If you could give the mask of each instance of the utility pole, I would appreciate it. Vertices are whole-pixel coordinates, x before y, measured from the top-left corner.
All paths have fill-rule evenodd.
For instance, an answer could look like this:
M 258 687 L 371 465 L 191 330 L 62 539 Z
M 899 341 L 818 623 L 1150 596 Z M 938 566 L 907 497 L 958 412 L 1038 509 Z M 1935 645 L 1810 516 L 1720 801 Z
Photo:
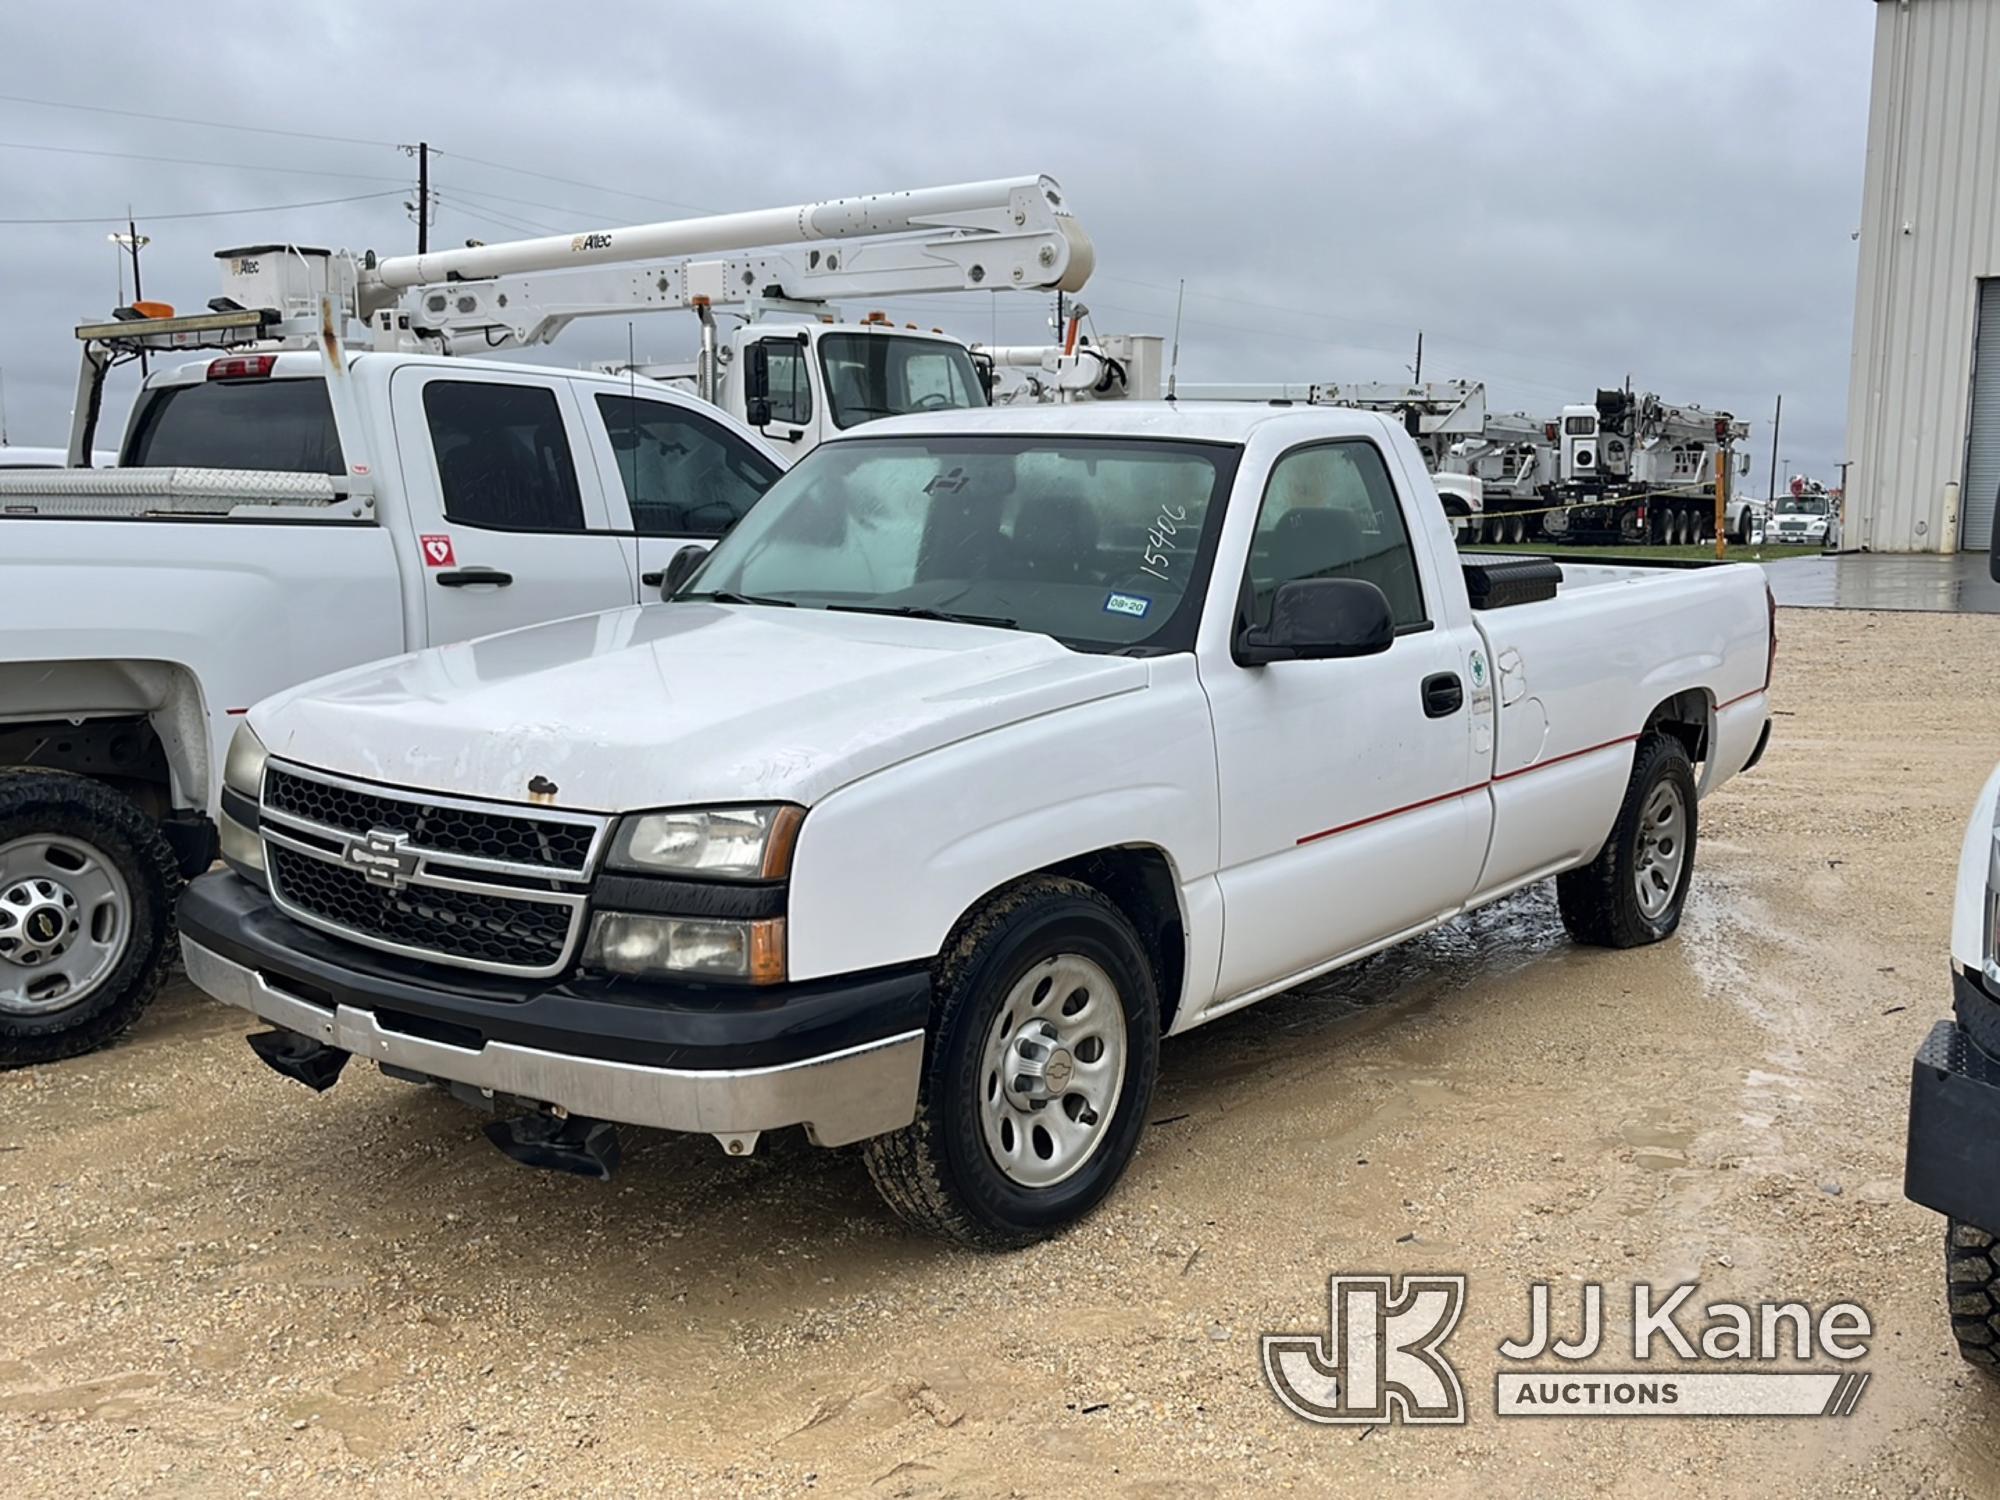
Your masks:
M 1778 465 L 1782 407 L 1782 394 L 1779 393 L 1774 411 L 1771 453 L 1770 479 L 1768 492 L 1770 503 L 1775 504 L 1777 496 L 1776 484 Z
M 0 368 L 0 449 L 8 446 L 9 440 L 6 423 L 6 415 L 4 377 L 4 368 Z
M 414 202 L 406 201 L 405 209 L 413 213 L 417 227 L 417 250 L 420 255 L 428 252 L 428 231 L 432 217 L 428 162 L 429 149 L 426 141 L 413 146 L 398 147 L 416 159 L 418 170 L 417 192 Z

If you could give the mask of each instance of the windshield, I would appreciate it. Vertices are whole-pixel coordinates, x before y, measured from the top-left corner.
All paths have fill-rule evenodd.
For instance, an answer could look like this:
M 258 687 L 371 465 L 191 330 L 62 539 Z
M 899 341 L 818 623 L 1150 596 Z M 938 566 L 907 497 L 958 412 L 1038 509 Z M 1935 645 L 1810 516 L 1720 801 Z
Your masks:
M 342 475 L 345 471 L 324 381 L 317 377 L 216 381 L 158 387 L 146 393 L 135 410 L 120 464 L 127 467 L 207 467 Z
M 778 480 L 676 596 L 946 618 L 1046 634 L 1079 650 L 1189 650 L 1227 491 L 1240 450 L 1223 444 L 1023 436 L 860 439 L 824 444 Z
M 844 429 L 879 417 L 922 411 L 984 407 L 989 403 L 965 347 L 946 341 L 876 333 L 828 333 L 818 341 L 830 413 L 836 426 Z
M 1818 498 L 1788 498 L 1780 501 L 1777 507 L 1777 513 L 1783 515 L 1799 515 L 1818 516 L 1827 514 L 1829 510 L 1829 501 Z

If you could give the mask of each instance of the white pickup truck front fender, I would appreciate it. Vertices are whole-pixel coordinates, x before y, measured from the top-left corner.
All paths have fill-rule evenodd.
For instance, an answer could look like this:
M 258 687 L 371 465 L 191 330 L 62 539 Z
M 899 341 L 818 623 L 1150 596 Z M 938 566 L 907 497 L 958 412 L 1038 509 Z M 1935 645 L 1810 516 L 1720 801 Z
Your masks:
M 792 869 L 788 940 L 791 976 L 808 979 L 926 959 L 938 953 L 954 924 L 985 895 L 1019 877 L 1100 849 L 1139 845 L 1162 851 L 1181 892 L 1190 997 L 1212 982 L 1221 934 L 1204 901 L 1187 893 L 1211 887 L 1218 845 L 1216 773 L 1207 706 L 1189 656 L 1154 661 L 1147 687 L 1002 727 L 912 759 L 837 791 L 808 810 Z

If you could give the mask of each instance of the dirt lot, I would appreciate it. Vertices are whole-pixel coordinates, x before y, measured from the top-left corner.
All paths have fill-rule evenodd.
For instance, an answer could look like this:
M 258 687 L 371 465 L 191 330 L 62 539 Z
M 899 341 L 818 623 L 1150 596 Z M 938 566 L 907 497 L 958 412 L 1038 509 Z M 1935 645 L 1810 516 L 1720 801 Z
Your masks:
M 1954 856 L 1967 806 L 1996 753 L 1985 715 L 2000 618 L 1784 612 L 1777 739 L 1765 766 L 1707 804 L 1695 903 L 1677 941 L 1622 955 L 1570 949 L 1539 890 L 1348 973 L 1168 1043 L 1154 1126 L 1122 1191 L 1079 1232 L 1020 1255 L 981 1258 L 907 1235 L 878 1204 L 857 1157 L 784 1141 L 744 1163 L 702 1139 L 648 1138 L 610 1186 L 532 1173 L 499 1158 L 457 1105 L 359 1069 L 318 1100 L 254 1063 L 237 1016 L 178 988 L 128 1043 L 92 1060 L 0 1077 L 0 1471 L 11 1494 L 308 1493 L 363 1481 L 388 1492 L 1227 1495 L 1262 1488 L 1343 1495 L 1767 1493 L 1990 1495 L 2000 1491 L 2000 1396 L 1951 1354 L 1941 1300 L 1940 1223 L 1899 1196 L 1907 1060 L 1947 1001 L 1946 944 Z M 1491 1415 L 1496 1342 L 1523 1331 L 1528 1281 L 1697 1279 L 1717 1297 L 1864 1301 L 1876 1319 L 1865 1399 L 1848 1420 L 1500 1420 Z M 1448 1349 L 1464 1375 L 1473 1417 L 1459 1428 L 1317 1428 L 1288 1416 L 1261 1380 L 1257 1334 L 1324 1326 L 1329 1271 L 1469 1272 L 1470 1306 Z M 1600 1364 L 1624 1365 L 1615 1318 Z

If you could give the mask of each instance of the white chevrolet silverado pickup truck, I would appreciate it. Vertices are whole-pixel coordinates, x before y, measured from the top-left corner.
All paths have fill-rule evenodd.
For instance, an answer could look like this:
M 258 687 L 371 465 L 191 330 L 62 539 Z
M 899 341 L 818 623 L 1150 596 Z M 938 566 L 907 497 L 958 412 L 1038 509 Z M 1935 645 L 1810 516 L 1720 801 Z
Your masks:
M 138 396 L 117 467 L 0 475 L 0 1066 L 51 1061 L 96 1047 L 131 1026 L 153 995 L 173 951 L 171 917 L 182 879 L 211 865 L 217 840 L 211 817 L 229 736 L 250 704 L 288 684 L 414 648 L 638 601 L 674 551 L 727 530 L 779 473 L 783 463 L 746 427 L 707 405 L 649 382 L 531 366 L 364 351 L 342 364 L 348 431 L 338 425 L 320 353 L 252 351 L 156 370 Z
M 1774 641 L 1771 602 L 1759 569 L 1653 570 L 1460 557 L 1415 445 L 1385 417 L 1340 409 L 1132 403 L 945 413 L 886 421 L 825 443 L 788 472 L 666 601 L 419 652 L 307 684 L 254 706 L 229 751 L 222 802 L 226 869 L 193 881 L 179 908 L 183 950 L 195 983 L 273 1024 L 250 1044 L 278 1072 L 325 1090 L 353 1055 L 496 1112 L 487 1133 L 517 1160 L 603 1175 L 616 1163 L 619 1124 L 709 1133 L 740 1155 L 765 1131 L 799 1125 L 822 1146 L 859 1141 L 886 1199 L 915 1225 L 980 1246 L 1019 1245 L 1075 1221 L 1110 1191 L 1136 1150 L 1162 1040 L 1552 876 L 1577 939 L 1622 948 L 1673 934 L 1693 871 L 1699 799 L 1762 753 Z

